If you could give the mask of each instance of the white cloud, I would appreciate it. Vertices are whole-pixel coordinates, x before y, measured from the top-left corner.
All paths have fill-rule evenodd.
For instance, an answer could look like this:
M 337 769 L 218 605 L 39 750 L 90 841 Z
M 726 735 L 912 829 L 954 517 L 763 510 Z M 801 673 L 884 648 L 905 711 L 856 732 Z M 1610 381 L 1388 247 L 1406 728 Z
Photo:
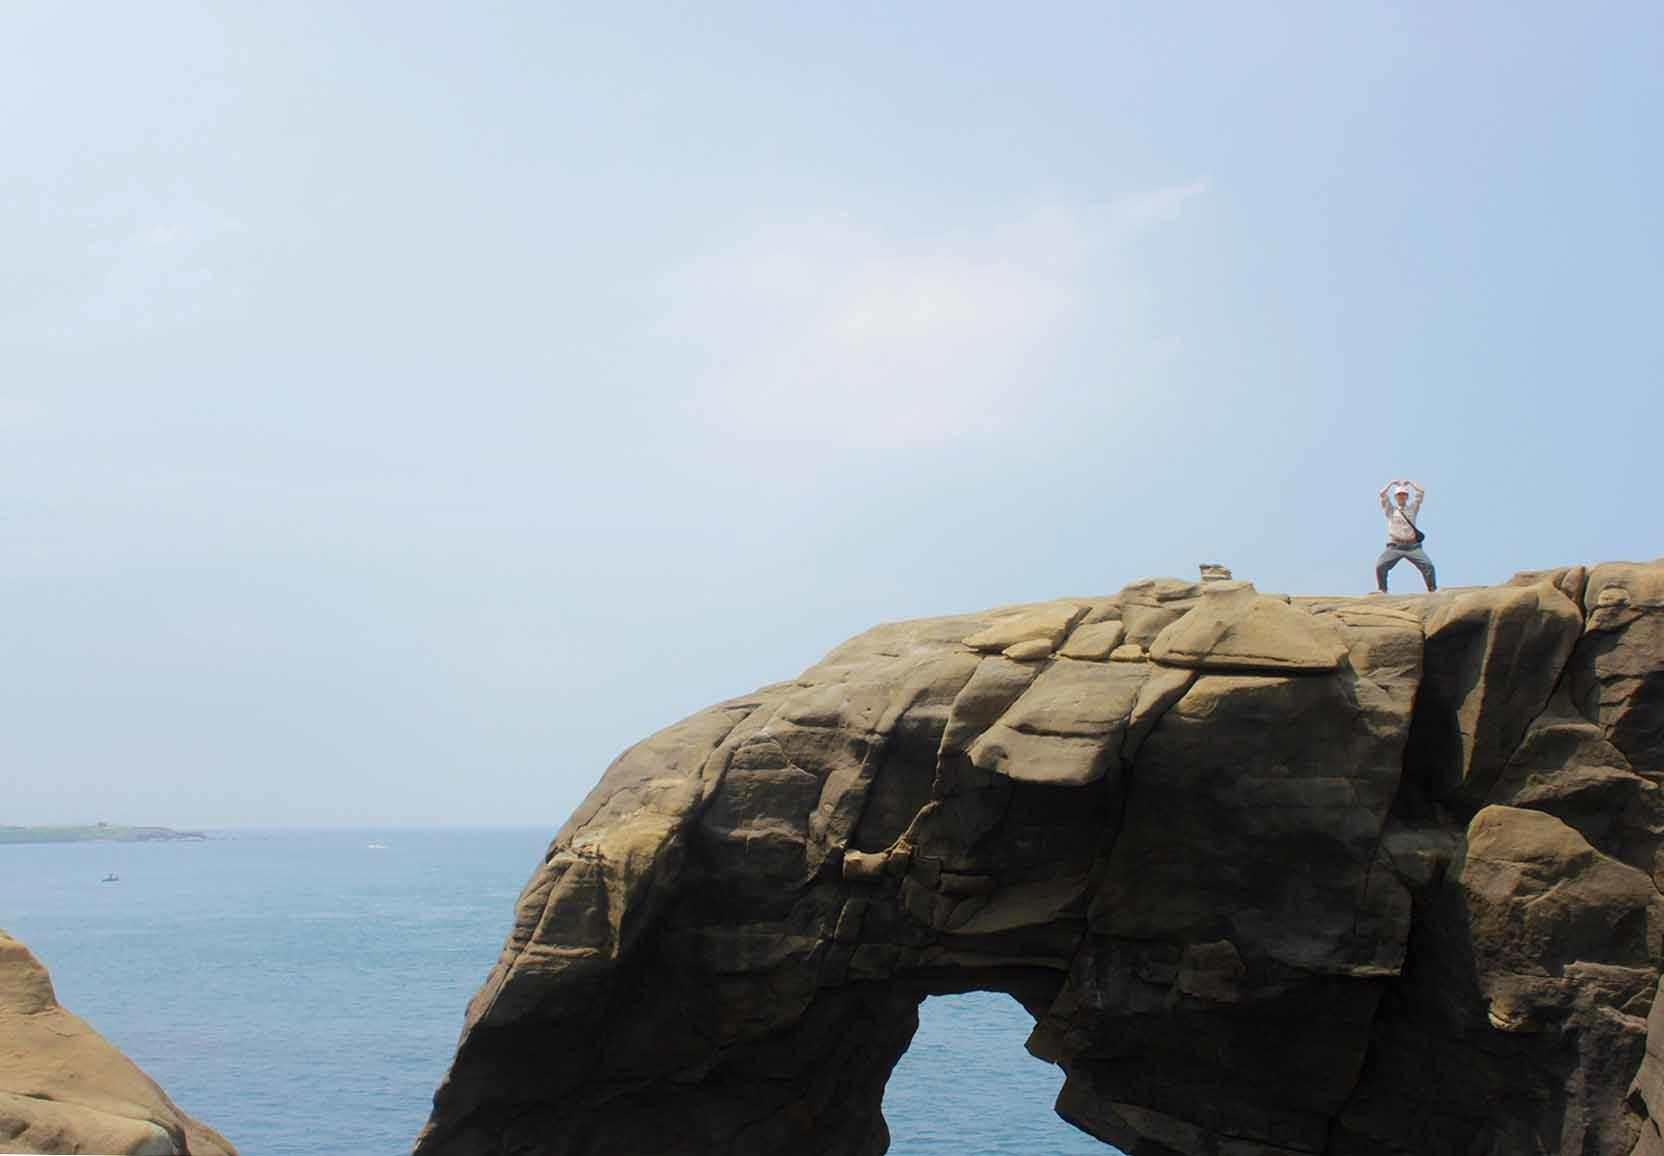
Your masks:
M 695 376 L 694 417 L 729 432 L 783 442 L 875 446 L 936 442 L 1006 427 L 1042 380 L 1049 354 L 1103 304 L 1093 296 L 1115 254 L 1134 238 L 1176 217 L 1205 187 L 1197 182 L 1143 193 L 1090 209 L 1040 211 L 983 232 L 928 246 L 852 225 L 818 223 L 767 232 L 678 271 L 666 281 L 661 335 L 682 347 Z

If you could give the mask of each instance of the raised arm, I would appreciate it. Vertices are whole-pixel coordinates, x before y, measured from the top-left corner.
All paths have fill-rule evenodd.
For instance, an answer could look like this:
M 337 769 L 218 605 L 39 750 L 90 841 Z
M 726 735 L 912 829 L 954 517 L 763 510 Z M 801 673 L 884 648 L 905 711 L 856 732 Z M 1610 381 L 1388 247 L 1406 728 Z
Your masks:
M 1402 483 L 1410 489 L 1410 496 L 1406 504 L 1408 515 L 1412 520 L 1417 516 L 1425 494 L 1424 490 L 1418 485 L 1412 481 L 1406 480 Z
M 1393 510 L 1393 505 L 1389 497 L 1395 486 L 1400 485 L 1400 480 L 1391 480 L 1381 490 L 1379 494 L 1379 502 L 1383 513 L 1390 517 Z

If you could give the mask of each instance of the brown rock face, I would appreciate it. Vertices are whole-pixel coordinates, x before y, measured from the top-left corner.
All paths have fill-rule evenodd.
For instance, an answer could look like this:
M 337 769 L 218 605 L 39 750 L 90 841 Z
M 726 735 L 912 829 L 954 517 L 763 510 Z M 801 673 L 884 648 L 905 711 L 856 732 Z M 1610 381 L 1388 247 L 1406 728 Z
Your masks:
M 1037 1019 L 1028 1047 L 1067 1073 L 1057 1109 L 1067 1120 L 1137 1156 L 1664 1154 L 1664 1013 L 1655 1003 L 1664 944 L 1664 563 L 1573 568 L 1523 575 L 1503 587 L 1412 597 L 1283 600 L 1236 582 L 1141 581 L 1117 595 L 883 626 L 846 643 L 800 677 L 698 714 L 624 753 L 560 834 L 523 894 L 500 962 L 470 1006 L 456 1057 L 415 1151 L 421 1156 L 875 1155 L 888 1147 L 880 1096 L 926 995 L 978 988 L 1014 993 Z
M 59 1006 L 46 970 L 22 944 L 0 931 L 0 1153 L 98 1153 L 131 1156 L 237 1156 L 224 1138 L 182 1113 L 152 1080 L 81 1020 Z

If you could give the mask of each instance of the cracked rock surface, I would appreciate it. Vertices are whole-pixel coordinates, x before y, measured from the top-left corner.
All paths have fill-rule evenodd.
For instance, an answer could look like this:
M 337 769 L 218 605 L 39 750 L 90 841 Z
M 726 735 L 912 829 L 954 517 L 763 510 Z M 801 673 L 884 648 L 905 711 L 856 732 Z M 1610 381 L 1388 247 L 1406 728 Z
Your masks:
M 23 944 L 0 931 L 0 1153 L 98 1153 L 128 1156 L 236 1156 L 234 1149 L 221 1136 L 184 1114 L 148 1076 L 84 1022 L 58 1005 L 47 971 Z
M 559 834 L 524 891 L 499 962 L 469 1007 L 458 1050 L 415 1151 L 421 1156 L 747 1156 L 780 1153 L 875 1156 L 889 1145 L 880 1097 L 927 995 L 983 988 L 1013 993 L 1037 1021 L 1027 1047 L 1065 1072 L 1058 1113 L 1134 1156 L 1664 1154 L 1664 1010 L 1656 1000 L 1664 934 L 1664 562 L 1527 572 L 1502 586 L 1409 597 L 1279 598 L 1236 582 L 1139 581 L 1118 594 L 880 626 L 842 645 L 798 678 L 710 708 L 625 751 Z

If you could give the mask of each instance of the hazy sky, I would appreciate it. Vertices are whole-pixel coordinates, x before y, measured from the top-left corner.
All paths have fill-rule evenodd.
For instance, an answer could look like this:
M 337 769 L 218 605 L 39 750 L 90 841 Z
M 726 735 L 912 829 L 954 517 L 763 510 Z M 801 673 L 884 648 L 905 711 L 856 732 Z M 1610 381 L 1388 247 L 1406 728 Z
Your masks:
M 705 704 L 797 673 L 838 641 L 878 621 L 1083 593 L 1220 560 L 1269 591 L 1366 591 L 1383 535 L 1375 491 L 1406 474 L 1430 491 L 1421 520 L 1446 585 L 1498 581 L 1521 567 L 1664 554 L 1658 451 L 1664 406 L 1664 7 L 1657 4 L 942 5 L 34 4 L 0 6 L 0 671 L 0 822 L 558 825 L 619 749 Z

